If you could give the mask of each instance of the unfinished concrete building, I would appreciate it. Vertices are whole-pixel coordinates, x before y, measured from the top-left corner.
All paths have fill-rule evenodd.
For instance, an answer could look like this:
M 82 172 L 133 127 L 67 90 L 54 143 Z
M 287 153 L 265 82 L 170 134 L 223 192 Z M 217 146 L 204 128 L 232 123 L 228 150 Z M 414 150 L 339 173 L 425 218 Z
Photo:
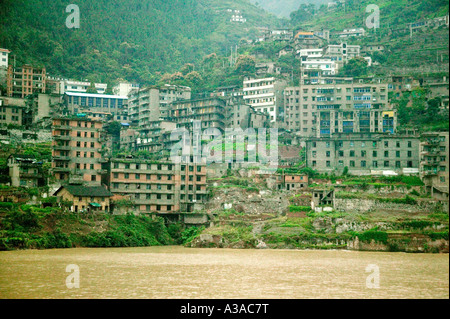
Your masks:
M 306 156 L 307 166 L 322 173 L 328 173 L 341 174 L 347 166 L 349 174 L 356 175 L 384 174 L 382 172 L 394 172 L 397 174 L 418 174 L 419 170 L 419 147 L 420 141 L 418 136 L 413 134 L 398 134 L 394 135 L 386 134 L 372 134 L 368 133 L 360 134 L 347 134 L 339 133 L 330 138 L 311 138 L 306 141 Z
M 106 133 L 103 132 L 103 122 L 99 120 L 94 120 L 87 117 L 75 117 L 58 117 L 53 119 L 53 125 L 52 132 L 54 140 L 52 146 L 52 171 L 57 181 L 63 184 L 76 182 L 85 184 L 91 186 L 102 185 L 102 176 L 108 173 L 102 168 L 102 164 L 107 163 L 104 157 L 105 151 Z
M 420 177 L 434 197 L 444 200 L 449 200 L 449 132 L 431 132 L 422 134 L 420 148 L 421 148 L 420 159 Z
M 350 78 L 335 78 L 316 85 L 312 84 L 286 88 L 284 96 L 285 110 L 285 128 L 303 137 L 330 137 L 338 133 L 360 133 L 395 132 L 397 127 L 397 113 L 388 103 L 388 85 L 376 83 L 358 83 Z
M 24 155 L 11 155 L 8 159 L 7 163 L 9 168 L 9 175 L 11 179 L 11 186 L 16 187 L 37 187 L 45 185 L 45 183 L 42 166 L 44 164 L 32 157 Z
M 206 184 L 206 166 L 202 164 L 175 164 L 171 162 L 163 162 L 135 159 L 120 159 L 116 158 L 111 160 L 110 189 L 112 193 L 127 196 L 131 196 L 135 205 L 136 209 L 142 213 L 157 213 L 166 214 L 170 213 L 193 212 L 202 209 L 204 203 L 207 195 Z

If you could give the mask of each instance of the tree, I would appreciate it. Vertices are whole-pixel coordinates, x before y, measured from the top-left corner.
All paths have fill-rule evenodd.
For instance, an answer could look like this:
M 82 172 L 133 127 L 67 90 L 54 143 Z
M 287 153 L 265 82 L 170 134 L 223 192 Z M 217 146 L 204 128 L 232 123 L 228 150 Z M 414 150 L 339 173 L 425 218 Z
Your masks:
M 189 73 L 185 76 L 185 79 L 190 82 L 194 85 L 196 86 L 202 83 L 203 79 L 201 75 L 198 72 L 194 71 Z
M 368 71 L 368 63 L 364 58 L 360 57 L 355 57 L 346 63 L 340 72 L 342 76 L 357 77 L 367 75 Z
M 247 74 L 254 74 L 256 71 L 256 61 L 254 57 L 247 55 L 240 55 L 237 60 L 235 67 L 235 71 L 240 74 L 242 75 Z
M 95 86 L 94 82 L 91 82 L 89 87 L 87 89 L 86 93 L 97 94 L 98 92 Z

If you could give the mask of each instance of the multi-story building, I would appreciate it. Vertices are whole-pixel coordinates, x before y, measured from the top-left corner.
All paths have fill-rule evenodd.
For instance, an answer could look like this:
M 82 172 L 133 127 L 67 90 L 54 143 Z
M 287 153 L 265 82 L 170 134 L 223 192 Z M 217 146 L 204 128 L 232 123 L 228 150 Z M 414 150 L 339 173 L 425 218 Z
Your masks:
M 292 40 L 293 36 L 293 31 L 289 29 L 275 29 L 267 32 L 266 38 L 271 40 L 274 41 L 288 41 Z
M 309 58 L 304 61 L 301 61 L 302 73 L 310 74 L 315 71 L 319 76 L 335 76 L 338 72 L 338 64 L 330 58 Z
M 315 33 L 313 32 L 307 32 L 301 31 L 296 33 L 294 40 L 296 50 L 307 49 L 311 49 L 315 48 L 322 47 L 323 44 L 325 39 L 319 36 L 315 35 Z
M 338 45 L 328 45 L 325 49 L 324 57 L 332 58 L 331 60 L 336 62 L 340 68 L 348 61 L 352 59 L 361 55 L 361 47 L 358 45 L 349 45 L 346 43 L 342 43 Z
M 64 100 L 64 104 L 68 112 L 75 115 L 89 111 L 94 112 L 109 113 L 116 121 L 127 120 L 126 109 L 126 105 L 128 100 L 127 97 L 111 95 L 101 94 L 80 93 L 72 92 L 66 92 L 63 99 Z
M 8 63 L 9 54 L 12 52 L 6 49 L 0 48 L 0 68 L 7 69 L 8 67 Z
M 227 121 L 226 128 L 240 128 L 244 130 L 248 128 L 255 128 L 255 129 L 268 127 L 270 122 L 267 113 L 257 112 L 252 106 L 242 103 L 231 101 L 227 108 Z
M 6 125 L 10 124 L 22 126 L 24 123 L 24 113 L 27 108 L 27 104 L 25 99 L 20 98 L 0 97 L 0 125 Z
M 51 80 L 56 82 L 59 83 L 59 94 L 65 94 L 66 92 L 83 93 L 87 93 L 88 89 L 91 87 L 92 83 L 88 81 L 78 81 L 66 79 L 50 78 Z M 104 83 L 93 83 L 96 90 L 98 94 L 105 94 L 107 90 L 108 85 Z
M 11 186 L 16 187 L 37 187 L 45 185 L 42 167 L 43 163 L 38 161 L 34 158 L 24 155 L 11 155 L 8 159 L 9 175 L 11 178 Z
M 254 79 L 246 78 L 243 83 L 244 89 L 244 99 L 245 103 L 250 105 L 257 111 L 268 114 L 272 123 L 274 123 L 284 116 L 283 94 L 283 90 L 286 86 L 286 83 L 282 81 L 278 81 L 272 77 L 270 78 Z
M 346 166 L 350 175 L 358 175 L 383 174 L 384 171 L 394 172 L 398 174 L 418 174 L 419 170 L 419 148 L 420 140 L 417 134 L 374 134 L 370 133 L 354 134 L 349 134 L 339 133 L 327 138 L 309 138 L 306 142 L 306 158 L 307 166 L 322 173 L 332 173 L 341 174 Z
M 191 98 L 191 89 L 187 87 L 168 85 L 157 87 L 147 87 L 132 91 L 129 96 L 128 109 L 128 114 L 131 121 L 131 124 L 140 128 L 144 128 L 153 122 L 163 119 L 168 120 L 170 117 L 170 108 L 172 103 L 183 100 L 187 100 Z
M 94 120 L 84 116 L 75 116 L 71 117 L 57 117 L 53 119 L 52 135 L 54 140 L 52 146 L 52 171 L 58 183 L 68 183 L 76 181 L 90 185 L 102 185 L 102 178 L 106 173 L 101 165 L 107 162 L 104 157 L 104 150 L 106 139 L 106 133 L 103 132 L 103 122 L 99 120 Z
M 298 58 L 302 61 L 307 61 L 308 59 L 315 58 L 322 58 L 323 56 L 323 52 L 324 50 L 319 48 L 316 48 L 312 49 L 302 49 L 297 51 L 296 56 Z
M 164 120 L 169 120 L 171 103 L 178 102 L 176 101 L 191 100 L 191 88 L 185 86 L 181 86 L 173 85 L 166 84 L 166 85 L 158 87 L 159 91 L 160 99 L 160 108 L 161 118 Z
M 338 33 L 338 35 L 340 38 L 359 37 L 363 37 L 365 36 L 365 32 L 364 28 L 359 28 L 357 29 L 344 29 L 343 32 Z
M 337 133 L 360 133 L 395 132 L 397 125 L 397 113 L 388 105 L 388 85 L 377 83 L 356 83 L 350 78 L 326 78 L 319 84 L 309 84 L 286 88 L 284 96 L 285 106 L 285 128 L 295 132 L 300 136 L 309 137 L 329 137 Z
M 203 164 L 175 164 L 171 162 L 159 162 L 135 159 L 118 159 L 116 158 L 111 160 L 110 191 L 114 194 L 131 196 L 137 209 L 143 213 L 170 213 L 191 212 L 202 208 L 207 196 L 206 181 L 206 166 Z
M 431 132 L 422 134 L 421 139 L 422 141 L 420 145 L 421 149 L 420 158 L 421 156 L 420 171 L 421 179 L 434 196 L 448 201 L 449 191 L 449 132 Z
M 15 68 L 11 65 L 9 65 L 7 73 L 7 96 L 10 97 L 25 98 L 25 97 L 34 93 L 46 93 L 46 68 L 35 68 L 29 65 L 24 65 L 19 68 Z
M 222 131 L 225 131 L 226 119 L 225 113 L 226 109 L 226 102 L 223 98 L 214 97 L 210 98 L 196 99 L 173 102 L 170 106 L 169 117 L 172 121 L 177 123 L 177 127 L 191 129 L 194 122 L 199 120 L 201 123 L 201 129 L 216 128 Z
M 140 86 L 139 84 L 123 82 L 122 82 L 118 84 L 112 89 L 113 94 L 120 96 L 128 96 L 131 92 L 135 90 L 139 90 Z
M 159 121 L 150 122 L 144 129 L 139 129 L 136 139 L 135 147 L 137 151 L 148 151 L 154 153 L 155 155 L 162 156 L 167 155 L 168 148 L 166 147 L 170 141 L 171 132 L 177 128 L 177 124 L 173 122 L 159 120 Z

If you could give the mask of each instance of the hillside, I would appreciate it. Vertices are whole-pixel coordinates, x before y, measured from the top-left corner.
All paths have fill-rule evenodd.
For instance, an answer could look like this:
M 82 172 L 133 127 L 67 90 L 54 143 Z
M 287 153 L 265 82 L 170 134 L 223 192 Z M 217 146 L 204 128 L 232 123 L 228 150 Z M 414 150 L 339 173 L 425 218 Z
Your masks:
M 156 83 L 159 73 L 172 72 L 186 63 L 196 62 L 211 53 L 226 53 L 228 47 L 237 44 L 240 39 L 256 33 L 255 27 L 276 25 L 280 22 L 274 17 L 255 7 L 247 0 L 220 1 L 216 0 L 128 0 L 124 1 L 112 0 L 83 0 L 77 1 L 80 11 L 80 29 L 68 29 L 64 23 L 69 15 L 65 10 L 68 2 L 60 0 L 5 0 L 0 2 L 0 47 L 12 50 L 18 64 L 27 63 L 45 66 L 51 75 L 106 82 L 121 78 L 142 83 Z M 247 20 L 245 24 L 230 22 L 231 14 L 227 9 L 240 10 Z
M 313 14 L 301 8 L 293 13 L 294 19 L 290 20 L 292 28 L 307 30 L 312 29 L 316 30 L 327 29 L 336 32 L 352 28 L 364 28 L 367 32 L 365 38 L 356 38 L 345 40 L 351 44 L 363 45 L 370 44 L 385 45 L 387 49 L 383 54 L 374 54 L 373 59 L 383 65 L 375 71 L 378 74 L 393 72 L 399 74 L 448 72 L 449 55 L 448 50 L 448 43 L 449 29 L 444 26 L 419 30 L 411 37 L 409 29 L 410 24 L 448 15 L 449 9 L 449 2 L 445 0 L 380 0 L 376 2 L 380 9 L 380 27 L 375 33 L 373 29 L 368 29 L 365 23 L 370 13 L 366 13 L 366 7 L 374 2 L 370 0 L 363 0 L 359 1 L 347 0 L 345 6 L 339 6 L 330 10 L 325 7 L 317 8 Z M 331 39 L 333 43 L 338 43 L 342 39 Z
M 267 11 L 276 15 L 280 17 L 289 18 L 291 12 L 298 10 L 301 4 L 305 4 L 312 3 L 318 6 L 326 4 L 330 1 L 327 0 L 251 0 L 251 2 L 258 5 L 263 8 Z

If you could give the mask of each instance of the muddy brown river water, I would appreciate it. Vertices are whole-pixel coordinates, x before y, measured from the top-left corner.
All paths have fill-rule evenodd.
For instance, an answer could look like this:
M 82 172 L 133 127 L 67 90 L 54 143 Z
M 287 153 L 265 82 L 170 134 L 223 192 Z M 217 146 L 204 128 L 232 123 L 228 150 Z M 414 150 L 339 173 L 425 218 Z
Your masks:
M 449 298 L 449 255 L 338 251 L 260 250 L 195 249 L 173 246 L 165 247 L 102 249 L 63 249 L 36 251 L 36 250 L 0 252 L 0 299 L 75 298 L 103 299 L 107 298 L 136 299 L 279 299 L 392 298 Z

